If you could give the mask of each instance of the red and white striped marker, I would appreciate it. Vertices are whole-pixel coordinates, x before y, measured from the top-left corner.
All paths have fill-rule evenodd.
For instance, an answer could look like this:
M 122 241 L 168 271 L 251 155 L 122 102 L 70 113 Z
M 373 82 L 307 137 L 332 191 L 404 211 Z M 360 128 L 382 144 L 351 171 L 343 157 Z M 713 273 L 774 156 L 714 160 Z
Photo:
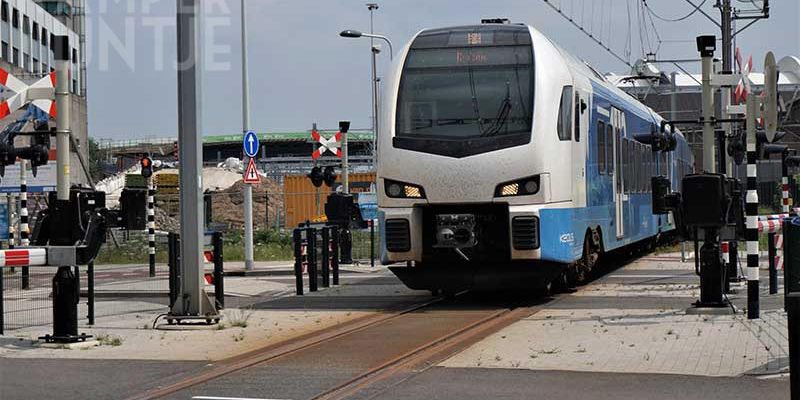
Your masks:
M 47 265 L 47 256 L 46 249 L 41 248 L 37 249 L 24 249 L 0 250 L 0 266 L 5 267 L 28 266 L 43 266 Z
M 775 263 L 776 269 L 783 270 L 783 259 L 782 255 L 783 251 L 783 234 L 776 234 L 774 237 L 774 241 L 776 252 L 775 259 Z
M 341 139 L 342 135 L 341 132 L 337 132 L 334 136 L 329 139 L 327 139 L 320 134 L 315 128 L 311 133 L 313 139 L 319 143 L 320 147 L 315 150 L 312 154 L 312 159 L 316 160 L 317 159 L 326 152 L 329 151 L 336 154 L 337 157 L 342 157 L 341 144 Z
M 1 85 L 16 93 L 12 97 L 0 104 L 0 119 L 4 118 L 19 109 L 24 107 L 29 101 L 55 119 L 57 113 L 54 100 L 56 76 L 55 71 L 29 86 L 0 67 L 0 85 Z

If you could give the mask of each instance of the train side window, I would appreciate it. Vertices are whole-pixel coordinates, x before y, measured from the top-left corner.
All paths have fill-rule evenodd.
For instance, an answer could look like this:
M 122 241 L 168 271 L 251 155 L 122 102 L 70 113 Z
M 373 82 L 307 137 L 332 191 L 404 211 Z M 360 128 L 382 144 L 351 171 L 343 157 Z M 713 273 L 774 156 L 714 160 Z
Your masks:
M 559 140 L 563 141 L 567 141 L 571 140 L 572 124 L 571 125 L 572 117 L 570 113 L 572 109 L 572 96 L 573 90 L 572 86 L 565 86 L 562 90 L 558 121 L 557 122 L 557 129 Z
M 608 175 L 614 175 L 614 165 L 613 156 L 614 152 L 613 145 L 614 142 L 613 137 L 614 127 L 609 124 L 606 128 L 606 133 L 605 131 L 606 138 L 605 142 L 607 151 L 607 167 Z
M 630 145 L 628 139 L 623 139 L 622 154 L 623 181 L 624 193 L 630 193 L 631 185 L 629 162 L 630 160 Z
M 580 131 L 581 105 L 581 101 L 579 93 L 578 94 L 576 90 L 575 96 L 574 109 L 575 141 L 580 143 Z
M 596 132 L 597 142 L 597 149 L 598 165 L 597 163 L 598 173 L 601 175 L 605 174 L 606 166 L 606 124 L 602 121 L 598 121 L 597 126 Z
M 616 140 L 615 162 L 615 166 L 616 172 L 618 176 L 616 180 L 617 184 L 617 191 L 620 192 L 622 191 L 622 183 L 624 175 L 624 168 L 622 164 L 622 139 L 619 128 L 614 128 Z
M 642 145 L 637 142 L 633 142 L 637 144 L 635 145 L 636 153 L 636 163 L 634 167 L 634 172 L 636 176 L 636 188 L 639 193 L 643 192 L 643 188 L 642 169 Z

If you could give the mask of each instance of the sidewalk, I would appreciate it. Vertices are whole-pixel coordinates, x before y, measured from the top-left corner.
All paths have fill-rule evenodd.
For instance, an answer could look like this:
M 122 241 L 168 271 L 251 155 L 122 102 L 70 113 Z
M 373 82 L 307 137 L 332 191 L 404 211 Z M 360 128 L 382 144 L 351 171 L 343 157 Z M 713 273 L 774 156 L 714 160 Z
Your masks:
M 742 284 L 736 285 L 736 292 L 730 298 L 740 311 L 734 315 L 688 315 L 685 310 L 699 297 L 698 279 L 692 262 L 680 263 L 679 253 L 644 258 L 613 272 L 570 295 L 566 295 L 536 314 L 503 330 L 443 363 L 447 367 L 486 367 L 595 372 L 677 374 L 707 376 L 770 375 L 788 371 L 787 319 L 783 307 L 782 286 L 777 295 L 767 295 L 766 269 L 761 272 L 761 319 L 748 320 L 742 309 L 746 306 L 746 287 Z

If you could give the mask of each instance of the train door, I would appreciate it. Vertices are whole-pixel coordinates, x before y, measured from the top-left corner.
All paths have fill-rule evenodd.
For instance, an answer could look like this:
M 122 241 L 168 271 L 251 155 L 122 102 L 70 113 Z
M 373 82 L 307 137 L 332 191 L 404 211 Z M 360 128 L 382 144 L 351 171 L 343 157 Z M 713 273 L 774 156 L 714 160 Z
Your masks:
M 573 106 L 574 130 L 574 141 L 572 147 L 572 172 L 573 192 L 572 199 L 575 207 L 585 207 L 587 203 L 586 195 L 586 179 L 587 157 L 589 122 L 588 113 L 584 113 L 588 107 L 585 92 L 576 87 L 575 90 Z
M 613 175 L 614 185 L 614 195 L 615 215 L 614 220 L 616 228 L 616 236 L 618 239 L 624 237 L 625 233 L 624 224 L 624 205 L 627 200 L 625 193 L 624 169 L 623 168 L 625 156 L 622 143 L 625 136 L 625 120 L 623 112 L 617 108 L 611 107 L 611 122 L 614 128 L 613 139 L 613 162 L 615 174 Z

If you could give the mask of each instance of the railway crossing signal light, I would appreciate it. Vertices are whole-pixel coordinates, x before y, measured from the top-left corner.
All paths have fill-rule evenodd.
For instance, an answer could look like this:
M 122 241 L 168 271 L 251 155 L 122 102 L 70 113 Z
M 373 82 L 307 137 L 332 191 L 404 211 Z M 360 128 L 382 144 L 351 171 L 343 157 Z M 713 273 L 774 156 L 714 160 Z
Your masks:
M 330 166 L 329 166 L 325 168 L 323 176 L 324 183 L 329 187 L 333 187 L 336 181 L 337 177 L 337 175 L 334 167 Z
M 146 178 L 150 178 L 153 174 L 153 164 L 152 160 L 148 157 L 143 157 L 140 162 L 141 166 L 141 175 Z
M 314 166 L 308 176 L 314 186 L 318 188 L 321 187 L 325 178 L 322 171 L 321 167 Z

